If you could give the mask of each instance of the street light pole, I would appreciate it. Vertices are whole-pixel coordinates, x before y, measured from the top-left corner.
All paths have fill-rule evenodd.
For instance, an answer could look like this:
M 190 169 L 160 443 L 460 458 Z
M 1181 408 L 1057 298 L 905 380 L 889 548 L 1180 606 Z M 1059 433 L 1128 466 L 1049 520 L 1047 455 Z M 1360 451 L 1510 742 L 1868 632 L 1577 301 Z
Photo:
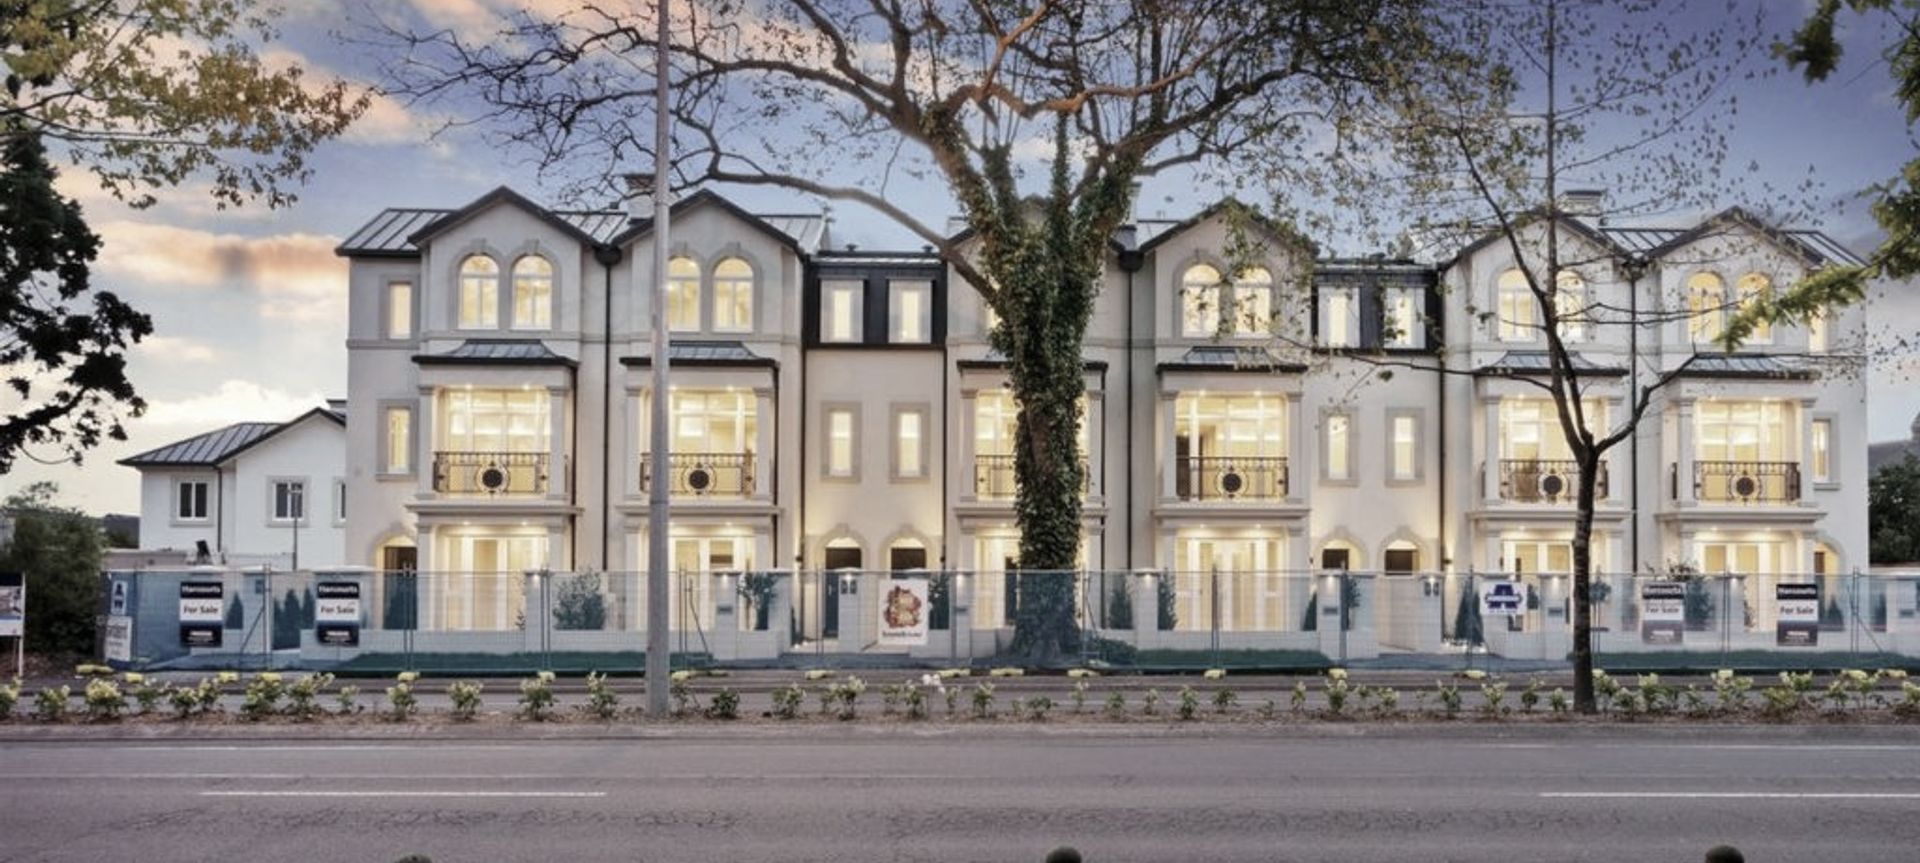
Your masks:
M 667 0 L 658 0 L 656 8 L 656 76 L 653 216 L 652 389 L 650 432 L 650 461 L 647 599 L 647 640 L 645 667 L 648 714 L 659 718 L 668 714 L 670 685 L 668 560 L 669 540 L 668 334 L 667 327 L 670 179 L 668 99 L 667 84 L 669 76 Z

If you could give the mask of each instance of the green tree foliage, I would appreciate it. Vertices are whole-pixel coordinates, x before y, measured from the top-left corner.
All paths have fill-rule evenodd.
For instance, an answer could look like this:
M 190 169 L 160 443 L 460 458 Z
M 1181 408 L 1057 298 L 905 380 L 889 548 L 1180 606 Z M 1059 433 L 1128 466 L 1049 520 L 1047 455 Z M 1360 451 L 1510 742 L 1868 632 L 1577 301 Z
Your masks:
M 14 397 L 0 417 L 0 474 L 26 447 L 50 447 L 37 458 L 78 459 L 103 438 L 123 440 L 122 414 L 138 416 L 145 407 L 125 375 L 125 349 L 151 332 L 151 322 L 108 291 L 94 291 L 87 276 L 100 248 L 76 204 L 54 192 L 47 151 L 90 172 L 108 193 L 139 208 L 155 203 L 154 191 L 204 176 L 219 207 L 257 199 L 276 207 L 293 201 L 292 187 L 308 178 L 307 157 L 316 145 L 339 134 L 364 111 L 370 97 L 341 81 L 317 81 L 267 62 L 260 49 L 275 35 L 257 0 L 0 0 L 0 151 L 5 173 L 0 183 L 0 319 L 0 362 Z
M 14 521 L 14 537 L 0 552 L 0 570 L 24 572 L 27 586 L 26 640 L 31 649 L 40 653 L 91 654 L 95 647 L 96 618 L 101 606 L 101 557 L 105 542 L 95 520 L 78 510 L 57 505 L 58 488 L 50 483 L 36 483 L 7 498 L 3 506 Z
M 558 580 L 553 604 L 555 628 L 562 630 L 598 631 L 605 628 L 606 616 L 606 602 L 601 590 L 601 575 L 593 572 L 583 572 Z
M 1870 560 L 1874 563 L 1908 563 L 1920 561 L 1920 460 L 1909 454 L 1904 460 L 1883 466 L 1869 480 L 1869 518 Z

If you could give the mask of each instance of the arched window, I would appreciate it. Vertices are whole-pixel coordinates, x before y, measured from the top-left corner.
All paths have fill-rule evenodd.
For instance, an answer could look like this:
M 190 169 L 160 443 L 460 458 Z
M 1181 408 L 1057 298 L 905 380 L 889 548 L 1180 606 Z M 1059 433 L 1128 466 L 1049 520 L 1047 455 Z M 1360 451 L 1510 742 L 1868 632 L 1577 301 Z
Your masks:
M 1220 306 L 1222 277 L 1217 268 L 1204 264 L 1196 264 L 1185 271 L 1182 278 L 1182 291 L 1181 296 L 1183 307 L 1182 335 L 1188 337 L 1211 337 L 1219 334 L 1221 317 Z
M 1252 267 L 1240 273 L 1234 282 L 1234 314 L 1232 330 L 1235 335 L 1246 336 L 1256 336 L 1268 334 L 1272 331 L 1273 280 L 1270 272 L 1264 268 Z
M 714 330 L 721 332 L 746 332 L 753 330 L 754 271 L 749 263 L 739 258 L 728 258 L 719 262 L 714 268 Z
M 498 327 L 498 303 L 499 266 L 491 257 L 477 254 L 465 258 L 460 266 L 459 308 L 457 326 L 462 329 L 489 329 Z
M 1710 342 L 1718 338 L 1723 329 L 1724 307 L 1726 303 L 1725 286 L 1721 279 L 1713 273 L 1701 272 L 1690 276 L 1687 282 L 1688 329 L 1691 340 L 1695 342 Z
M 1496 301 L 1497 331 L 1500 341 L 1529 342 L 1534 340 L 1538 329 L 1535 300 L 1526 274 L 1516 267 L 1503 272 L 1498 279 Z
M 1748 273 L 1737 282 L 1739 309 L 1744 312 L 1755 304 L 1769 299 L 1772 292 L 1770 279 L 1766 275 L 1758 273 Z M 1756 323 L 1746 340 L 1750 343 L 1767 344 L 1772 342 L 1771 324 L 1762 321 Z
M 670 259 L 668 269 L 667 325 L 670 330 L 680 332 L 697 332 L 701 325 L 700 268 L 698 262 L 686 257 L 675 257 Z
M 535 255 L 522 256 L 515 262 L 512 273 L 513 289 L 513 328 L 543 330 L 551 327 L 553 288 L 553 266 L 546 258 Z
M 1590 300 L 1585 282 L 1579 274 L 1570 270 L 1562 270 L 1556 280 L 1555 308 L 1559 323 L 1560 337 L 1567 342 L 1580 342 L 1589 339 L 1591 320 L 1588 310 Z

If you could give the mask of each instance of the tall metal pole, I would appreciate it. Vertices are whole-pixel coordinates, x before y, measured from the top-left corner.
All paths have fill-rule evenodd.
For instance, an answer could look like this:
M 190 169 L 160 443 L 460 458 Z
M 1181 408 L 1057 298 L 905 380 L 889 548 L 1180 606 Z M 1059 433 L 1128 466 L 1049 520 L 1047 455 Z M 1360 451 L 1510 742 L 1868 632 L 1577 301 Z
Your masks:
M 658 0 L 656 7 L 656 114 L 654 155 L 653 214 L 652 391 L 651 409 L 647 608 L 647 642 L 645 666 L 648 715 L 665 717 L 669 709 L 670 646 L 669 641 L 669 528 L 668 341 L 667 326 L 670 180 L 669 127 L 667 85 L 669 73 L 667 0 Z

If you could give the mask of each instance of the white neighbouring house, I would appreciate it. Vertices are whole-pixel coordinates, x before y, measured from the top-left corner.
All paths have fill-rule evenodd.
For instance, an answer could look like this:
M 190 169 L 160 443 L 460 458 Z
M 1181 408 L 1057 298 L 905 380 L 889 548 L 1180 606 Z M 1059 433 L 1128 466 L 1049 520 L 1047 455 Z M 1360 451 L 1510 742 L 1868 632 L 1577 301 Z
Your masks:
M 705 628 L 734 604 L 725 574 L 760 570 L 885 572 L 926 568 L 966 573 L 933 601 L 957 651 L 984 655 L 1005 644 L 1017 599 L 1012 474 L 1014 406 L 980 299 L 929 252 L 833 251 L 821 216 L 751 213 L 707 190 L 674 203 L 668 290 L 673 374 L 671 476 L 649 477 L 650 222 L 618 211 L 556 211 L 502 188 L 458 209 L 388 209 L 337 249 L 350 263 L 346 564 L 428 573 L 418 617 L 422 630 L 511 630 L 524 618 L 523 573 L 544 568 L 629 573 L 645 569 L 648 483 L 673 484 L 672 567 L 699 576 L 673 611 L 674 629 Z M 1323 647 L 1341 630 L 1323 575 L 1358 571 L 1369 623 L 1342 641 L 1351 650 L 1434 650 L 1470 573 L 1528 581 L 1529 613 L 1489 640 L 1511 655 L 1553 656 L 1564 626 L 1574 479 L 1542 389 L 1544 344 L 1504 243 L 1476 242 L 1445 262 L 1300 259 L 1274 232 L 1258 263 L 1228 264 L 1228 218 L 1218 205 L 1180 222 L 1140 220 L 1115 236 L 1085 344 L 1085 551 L 1090 629 L 1129 615 L 1136 646 L 1245 646 Z M 1852 255 L 1816 231 L 1776 229 L 1733 209 L 1693 226 L 1623 229 L 1568 215 L 1562 237 L 1579 261 L 1564 287 L 1591 317 L 1569 334 L 1591 383 L 1586 400 L 1605 426 L 1638 387 L 1685 365 L 1634 438 L 1609 454 L 1596 533 L 1596 570 L 1640 574 L 1680 565 L 1745 577 L 1750 619 L 1773 576 L 1848 572 L 1866 566 L 1865 378 L 1834 371 L 1860 343 L 1865 309 L 1841 309 L 1811 328 L 1776 327 L 1729 356 L 1710 344 L 1728 307 Z M 868 639 L 876 594 L 848 576 L 797 578 L 781 597 L 799 639 Z M 646 618 L 638 580 L 609 582 L 607 629 L 635 632 Z M 1632 628 L 1630 599 L 1602 600 L 1597 618 L 1621 633 Z M 1613 309 L 1659 310 L 1669 323 L 1626 327 Z M 1134 589 L 1136 570 L 1160 572 L 1167 588 Z M 1380 356 L 1417 366 L 1378 380 Z
M 116 561 L 165 566 L 192 564 L 204 542 L 210 563 L 241 567 L 269 565 L 278 570 L 336 567 L 346 562 L 342 544 L 347 512 L 345 493 L 346 419 L 343 403 L 335 402 L 283 422 L 239 422 L 123 459 L 118 463 L 138 469 L 142 477 L 139 549 L 115 553 Z

